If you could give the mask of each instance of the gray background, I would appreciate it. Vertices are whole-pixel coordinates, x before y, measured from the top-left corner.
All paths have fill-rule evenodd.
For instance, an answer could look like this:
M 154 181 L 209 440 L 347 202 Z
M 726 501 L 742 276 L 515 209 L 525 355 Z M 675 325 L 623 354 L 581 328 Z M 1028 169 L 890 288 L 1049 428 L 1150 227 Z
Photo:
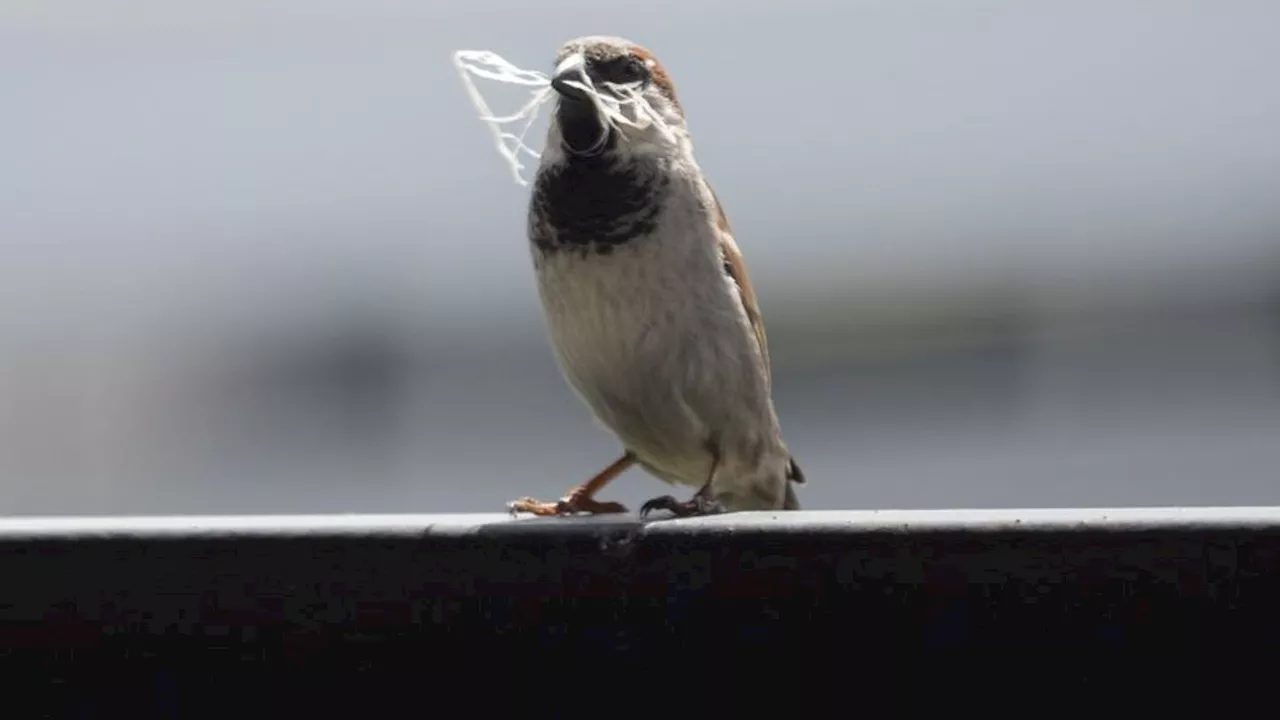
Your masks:
M 518 494 L 553 498 L 612 459 L 616 446 L 563 385 L 546 346 L 522 232 L 527 191 L 515 185 L 465 95 L 449 58 L 455 48 L 492 49 L 520 66 L 546 70 L 557 43 L 581 33 L 621 34 L 651 46 L 672 72 L 689 114 L 699 159 L 726 204 L 759 289 L 773 347 L 777 404 L 789 442 L 812 480 L 801 497 L 808 508 L 882 508 L 1280 504 L 1280 160 L 1279 5 L 1263 1 L 895 0 L 832 2 L 391 2 L 387 0 L 48 1 L 7 4 L 0 23 L 0 514 L 493 511 Z M 667 488 L 634 470 L 605 495 L 633 505 Z M 491 102 L 512 110 L 516 99 L 490 83 Z

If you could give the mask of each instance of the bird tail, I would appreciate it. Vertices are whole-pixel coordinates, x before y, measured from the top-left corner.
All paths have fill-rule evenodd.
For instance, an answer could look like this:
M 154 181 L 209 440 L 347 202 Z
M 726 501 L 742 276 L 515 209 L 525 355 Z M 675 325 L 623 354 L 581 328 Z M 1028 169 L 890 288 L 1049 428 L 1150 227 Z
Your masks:
M 806 480 L 805 475 L 794 458 L 790 458 L 788 462 L 787 472 L 786 476 L 788 481 L 786 488 L 784 502 L 784 509 L 789 510 L 800 510 L 801 508 L 793 486 L 799 484 L 805 484 Z
M 789 481 L 796 484 L 805 484 L 806 480 L 805 476 L 794 457 L 788 459 L 786 476 Z
M 792 483 L 788 483 L 786 487 L 783 509 L 786 510 L 801 510 L 801 508 Z

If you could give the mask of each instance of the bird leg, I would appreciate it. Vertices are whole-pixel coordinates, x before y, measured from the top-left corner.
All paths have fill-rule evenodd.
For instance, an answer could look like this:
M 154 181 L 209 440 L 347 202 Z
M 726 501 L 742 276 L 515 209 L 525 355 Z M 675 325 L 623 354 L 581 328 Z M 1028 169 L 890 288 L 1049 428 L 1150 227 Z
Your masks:
M 641 507 L 639 513 L 641 519 L 645 519 L 648 514 L 656 510 L 667 510 L 677 517 L 687 517 L 716 514 L 724 512 L 723 506 L 711 497 L 710 490 L 712 480 L 718 467 L 719 459 L 718 454 L 714 454 L 712 466 L 705 483 L 694 495 L 690 500 L 681 502 L 669 495 L 654 498 L 644 503 Z
M 641 519 L 645 519 L 650 513 L 656 510 L 667 510 L 677 517 L 689 517 L 716 514 L 723 512 L 723 507 L 700 491 L 687 501 L 679 501 L 669 495 L 665 495 L 649 500 L 641 506 L 640 513 Z
M 628 451 L 585 483 L 574 488 L 557 502 L 541 502 L 529 497 L 525 497 L 507 504 L 512 515 L 526 513 L 538 516 L 558 516 L 579 513 L 600 514 L 623 513 L 628 512 L 624 506 L 616 502 L 595 500 L 594 495 L 615 478 L 635 463 L 635 455 Z

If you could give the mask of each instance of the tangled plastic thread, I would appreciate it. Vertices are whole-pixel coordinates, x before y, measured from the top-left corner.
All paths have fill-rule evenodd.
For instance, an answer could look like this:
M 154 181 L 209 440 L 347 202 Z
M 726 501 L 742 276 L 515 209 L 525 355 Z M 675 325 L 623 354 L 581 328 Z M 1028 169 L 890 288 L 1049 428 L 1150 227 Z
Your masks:
M 457 50 L 452 57 L 480 119 L 490 127 L 499 153 L 510 165 L 515 181 L 523 187 L 529 184 L 520 171 L 526 169 L 520 158 L 522 152 L 538 160 L 542 155 L 525 143 L 525 137 L 535 120 L 542 105 L 551 100 L 554 94 L 548 77 L 539 71 L 519 69 L 492 51 Z M 641 129 L 653 126 L 669 138 L 670 130 L 657 111 L 645 100 L 639 83 L 602 83 L 602 89 L 597 89 L 588 76 L 580 72 L 580 79 L 565 83 L 585 91 L 600 115 L 614 128 L 623 125 Z M 533 89 L 531 98 L 513 115 L 495 116 L 476 85 L 473 76 L 508 84 L 522 85 Z M 503 126 L 521 122 L 518 132 L 504 131 Z M 624 110 L 628 105 L 635 108 L 635 118 L 628 117 Z

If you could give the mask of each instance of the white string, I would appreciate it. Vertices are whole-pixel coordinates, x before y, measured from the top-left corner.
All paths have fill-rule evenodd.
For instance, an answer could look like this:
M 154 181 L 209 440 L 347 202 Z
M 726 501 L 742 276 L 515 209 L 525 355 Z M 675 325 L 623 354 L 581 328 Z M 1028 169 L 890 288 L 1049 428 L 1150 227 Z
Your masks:
M 454 53 L 453 58 L 472 103 L 480 114 L 480 119 L 486 123 L 492 132 L 499 153 L 510 165 L 515 181 L 523 187 L 529 184 L 520 172 L 525 168 L 520 159 L 520 151 L 524 152 L 536 159 L 540 158 L 540 154 L 524 143 L 524 137 L 536 119 L 540 106 L 550 99 L 552 94 L 549 79 L 540 72 L 523 70 L 512 65 L 496 54 L 488 51 L 459 50 Z M 500 117 L 495 116 L 474 82 L 472 75 L 504 83 L 538 88 L 531 99 L 514 114 Z M 526 120 L 518 135 L 503 130 L 501 126 L 521 120 Z
M 603 82 L 601 86 L 613 92 L 607 93 L 598 90 L 586 74 L 579 74 L 583 81 L 571 80 L 565 84 L 585 91 L 601 115 L 615 130 L 620 124 L 642 130 L 655 125 L 667 140 L 672 140 L 671 131 L 659 114 L 642 95 L 641 83 L 623 83 Z M 636 119 L 630 118 L 622 111 L 627 105 L 637 108 Z
M 468 94 L 480 117 L 491 128 L 499 154 L 510 164 L 515 181 L 523 187 L 529 184 L 520 171 L 526 169 L 520 159 L 521 151 L 538 160 L 542 155 L 525 143 L 524 138 L 536 119 L 541 106 L 550 100 L 554 94 L 548 77 L 541 72 L 518 68 L 491 51 L 459 50 L 452 56 Z M 669 141 L 673 140 L 671 131 L 659 113 L 644 99 L 640 83 L 623 84 L 608 82 L 600 84 L 610 93 L 597 89 L 588 76 L 580 72 L 581 81 L 573 80 L 565 84 L 584 90 L 603 119 L 616 130 L 621 125 L 642 129 L 654 126 Z M 474 82 L 472 75 L 498 82 L 535 88 L 529 101 L 513 114 L 496 117 Z M 503 130 L 501 126 L 521 121 L 525 122 L 517 134 Z M 623 110 L 628 106 L 635 108 L 635 118 L 629 118 Z

